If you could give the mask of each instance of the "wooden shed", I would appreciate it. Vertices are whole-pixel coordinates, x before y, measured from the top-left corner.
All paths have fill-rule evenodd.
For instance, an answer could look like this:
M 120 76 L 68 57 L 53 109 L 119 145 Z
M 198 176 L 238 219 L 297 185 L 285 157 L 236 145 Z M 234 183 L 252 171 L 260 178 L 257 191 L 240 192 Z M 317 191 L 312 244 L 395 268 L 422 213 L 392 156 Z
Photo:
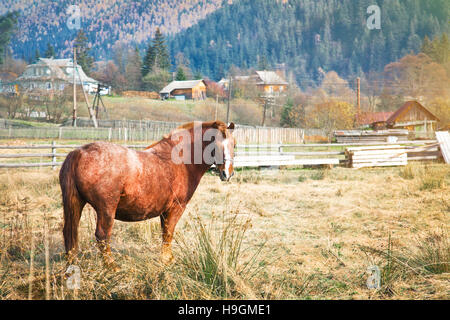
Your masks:
M 160 95 L 162 99 L 166 99 L 172 97 L 183 100 L 185 99 L 202 100 L 206 98 L 206 86 L 205 82 L 201 79 L 202 80 L 177 81 L 173 81 L 160 91 Z
M 406 129 L 411 132 L 415 133 L 416 137 L 429 137 L 433 135 L 437 128 L 437 124 L 439 121 L 439 119 L 417 101 L 408 101 L 399 109 L 386 120 L 387 128 Z

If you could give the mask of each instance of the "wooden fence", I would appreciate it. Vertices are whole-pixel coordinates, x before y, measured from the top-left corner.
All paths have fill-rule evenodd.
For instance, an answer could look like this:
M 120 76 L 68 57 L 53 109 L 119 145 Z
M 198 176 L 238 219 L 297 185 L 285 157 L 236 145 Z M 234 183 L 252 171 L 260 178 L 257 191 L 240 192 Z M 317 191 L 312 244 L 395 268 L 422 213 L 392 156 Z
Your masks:
M 345 155 L 345 149 L 349 147 L 375 145 L 379 146 L 402 145 L 407 152 L 407 157 L 408 161 L 419 160 L 436 160 L 441 157 L 436 140 L 429 140 L 427 141 L 403 141 L 399 143 L 347 144 L 249 144 L 238 145 L 236 153 L 235 162 L 235 167 L 289 166 L 312 165 L 328 165 L 347 164 L 348 159 Z M 0 162 L 0 168 L 44 167 L 49 166 L 54 168 L 62 164 L 63 159 L 67 153 L 81 145 L 63 145 L 53 142 L 52 144 L 42 145 L 0 145 L 0 160 L 7 160 Z M 3 150 L 50 150 L 49 152 L 35 153 L 4 153 Z M 25 158 L 31 161 L 24 163 L 8 162 L 8 159 L 23 159 Z M 131 148 L 142 149 L 148 145 L 136 144 L 134 145 L 124 145 Z M 42 159 L 51 158 L 51 161 L 42 162 Z
M 12 139 L 17 138 L 40 139 L 48 139 L 89 140 L 118 141 L 128 142 L 139 141 L 155 141 L 160 139 L 166 134 L 175 129 L 179 125 L 176 123 L 154 123 L 147 126 L 139 127 L 94 128 L 92 127 L 53 127 L 31 128 L 20 128 L 14 127 L 4 128 L 0 128 L 0 138 Z M 233 135 L 239 144 L 263 144 L 286 143 L 304 143 L 305 130 L 296 128 L 281 128 L 239 127 L 234 130 Z

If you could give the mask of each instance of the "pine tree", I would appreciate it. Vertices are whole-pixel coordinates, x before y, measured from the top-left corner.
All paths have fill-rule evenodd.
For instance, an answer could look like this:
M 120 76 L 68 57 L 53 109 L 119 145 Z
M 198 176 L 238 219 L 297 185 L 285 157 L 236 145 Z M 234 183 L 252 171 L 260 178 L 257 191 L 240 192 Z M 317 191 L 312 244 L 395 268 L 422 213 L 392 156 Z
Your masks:
M 258 70 L 264 71 L 262 70 L 268 70 L 269 68 L 269 63 L 268 63 L 266 55 L 261 55 L 263 56 L 259 58 L 258 65 Z
M 169 70 L 170 68 L 169 54 L 167 46 L 165 42 L 165 38 L 158 27 L 156 30 L 155 36 L 153 40 L 153 47 L 155 51 L 156 56 L 155 57 L 155 62 L 160 69 L 165 70 Z
M 195 80 L 199 80 L 203 79 L 203 77 L 202 73 L 198 70 L 194 73 L 193 78 Z
M 170 58 L 167 46 L 165 43 L 165 39 L 159 28 L 157 28 L 154 38 L 148 47 L 142 65 L 142 76 L 146 77 L 149 73 L 157 71 L 156 69 L 168 71 L 170 70 L 170 63 L 169 58 Z
M 53 46 L 49 43 L 47 44 L 47 48 L 44 55 L 47 58 L 51 58 L 55 56 L 55 51 Z
M 148 47 L 145 55 L 143 60 L 141 72 L 143 77 L 144 77 L 152 71 L 155 61 L 156 55 L 156 51 L 152 43 L 150 43 Z
M 175 80 L 179 81 L 183 81 L 187 80 L 186 76 L 182 67 L 178 67 L 176 75 Z
M 77 54 L 77 64 L 81 66 L 84 72 L 88 75 L 90 74 L 93 63 L 93 59 L 89 54 L 88 40 L 83 30 L 80 30 L 77 35 L 74 42 L 74 46 L 75 46 Z
M 37 62 L 40 58 L 40 53 L 38 47 L 35 52 L 35 56 L 33 62 Z
M 422 44 L 421 51 L 429 56 L 431 56 L 432 48 L 432 44 L 428 36 L 425 36 Z
M 0 16 L 0 64 L 4 63 L 3 62 L 4 56 L 5 58 L 6 49 L 11 39 L 11 36 L 14 30 L 17 23 L 18 13 L 16 12 L 10 12 L 2 16 Z
M 441 64 L 445 64 L 450 61 L 450 43 L 448 37 L 449 36 L 445 33 L 443 33 L 440 40 L 439 47 L 439 61 Z
M 293 108 L 293 102 L 291 98 L 289 98 L 286 103 L 283 107 L 282 111 L 281 116 L 280 122 L 281 126 L 292 127 L 291 118 L 291 112 Z
M 441 37 L 435 37 L 432 42 L 426 35 L 422 44 L 421 51 L 427 55 L 436 62 L 440 64 L 445 64 L 450 61 L 450 43 L 447 34 L 443 33 Z

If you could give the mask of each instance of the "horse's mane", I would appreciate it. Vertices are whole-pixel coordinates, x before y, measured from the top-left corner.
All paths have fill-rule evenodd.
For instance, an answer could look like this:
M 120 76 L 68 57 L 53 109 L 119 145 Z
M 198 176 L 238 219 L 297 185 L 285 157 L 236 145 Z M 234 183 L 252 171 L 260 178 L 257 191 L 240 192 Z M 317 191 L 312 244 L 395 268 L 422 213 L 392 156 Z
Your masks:
M 145 150 L 151 149 L 152 148 L 158 144 L 163 141 L 171 138 L 172 134 L 178 131 L 179 130 L 190 130 L 194 128 L 195 123 L 194 122 L 190 122 L 182 125 L 178 127 L 165 136 L 159 141 L 155 142 L 149 146 L 144 149 Z M 216 121 L 202 122 L 202 128 L 216 128 L 220 130 L 225 133 L 227 128 L 226 124 L 224 122 L 220 121 Z

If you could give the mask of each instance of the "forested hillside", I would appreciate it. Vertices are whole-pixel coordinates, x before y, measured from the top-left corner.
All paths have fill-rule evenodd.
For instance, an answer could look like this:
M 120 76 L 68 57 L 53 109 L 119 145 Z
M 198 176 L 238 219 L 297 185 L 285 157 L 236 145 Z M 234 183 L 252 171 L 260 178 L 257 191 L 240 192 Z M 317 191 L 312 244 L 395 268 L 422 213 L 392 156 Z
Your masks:
M 143 57 L 158 26 L 164 36 L 168 37 L 169 52 L 171 56 L 171 71 L 176 71 L 180 57 L 186 62 L 193 73 L 218 80 L 225 75 L 231 64 L 243 69 L 254 68 L 272 68 L 278 63 L 285 63 L 287 72 L 293 75 L 301 87 L 319 82 L 328 71 L 336 71 L 342 78 L 350 78 L 357 74 L 383 70 L 384 66 L 399 59 L 408 54 L 419 52 L 424 37 L 433 38 L 449 31 L 450 2 L 446 0 L 289 0 L 198 0 L 146 0 L 142 1 L 122 0 L 87 0 L 79 3 L 81 14 L 81 27 L 86 35 L 91 55 L 97 60 L 113 59 L 117 53 L 138 47 Z M 40 1 L 9 0 L 0 2 L 0 14 L 16 10 L 19 14 L 16 33 L 13 37 L 10 45 L 15 57 L 31 61 L 53 46 L 56 57 L 69 57 L 72 43 L 78 31 L 67 28 L 68 15 L 66 10 L 73 3 L 68 0 L 56 1 L 44 0 Z M 366 25 L 368 16 L 367 8 L 376 3 L 381 7 L 381 30 L 369 30 Z
M 15 56 L 27 60 L 34 59 L 37 49 L 42 56 L 48 44 L 53 46 L 58 57 L 67 56 L 72 42 L 78 30 L 72 30 L 67 27 L 67 22 L 71 15 L 66 12 L 70 5 L 75 4 L 80 7 L 81 27 L 85 32 L 92 47 L 92 54 L 98 59 L 111 58 L 111 48 L 117 43 L 128 44 L 145 44 L 153 35 L 158 25 L 164 34 L 175 33 L 194 24 L 199 19 L 203 18 L 221 6 L 223 0 L 143 0 L 139 1 L 129 0 L 88 0 L 78 1 L 60 0 L 56 1 L 48 0 L 31 1 L 25 0 L 5 0 L 0 2 L 0 15 L 13 11 L 19 11 L 18 31 L 11 44 Z
M 345 77 L 363 72 L 382 70 L 384 66 L 412 52 L 417 53 L 425 36 L 431 38 L 449 31 L 450 2 L 446 0 L 377 0 L 289 0 L 285 1 L 267 0 L 242 0 L 233 2 L 232 6 L 225 6 L 208 16 L 197 24 L 178 34 L 170 41 L 170 53 L 182 52 L 191 64 L 191 68 L 216 79 L 220 79 L 232 64 L 242 68 L 273 66 L 277 63 L 286 63 L 288 68 L 295 76 L 299 84 L 309 84 L 311 79 L 318 81 L 326 71 L 334 70 Z M 377 3 L 381 9 L 381 30 L 369 30 L 366 25 L 368 7 Z

